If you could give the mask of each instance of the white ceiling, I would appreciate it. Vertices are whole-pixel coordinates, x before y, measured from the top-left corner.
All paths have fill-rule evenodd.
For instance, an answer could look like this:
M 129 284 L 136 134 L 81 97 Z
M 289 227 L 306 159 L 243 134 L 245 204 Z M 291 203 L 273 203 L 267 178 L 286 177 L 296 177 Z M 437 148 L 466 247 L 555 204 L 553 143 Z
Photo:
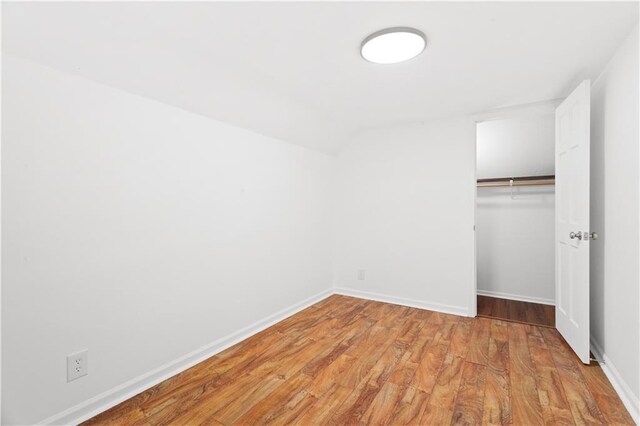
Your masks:
M 452 3 L 348 2 L 280 3 L 130 2 L 3 3 L 3 8 L 3 48 L 5 52 L 268 135 L 330 153 L 337 152 L 352 134 L 366 128 L 453 115 L 473 113 L 489 109 L 563 97 L 583 78 L 594 78 L 638 20 L 638 2 L 608 2 L 526 3 L 488 2 Z M 359 57 L 360 42 L 373 31 L 392 26 L 412 26 L 426 33 L 427 49 L 416 59 L 397 65 L 374 65 Z

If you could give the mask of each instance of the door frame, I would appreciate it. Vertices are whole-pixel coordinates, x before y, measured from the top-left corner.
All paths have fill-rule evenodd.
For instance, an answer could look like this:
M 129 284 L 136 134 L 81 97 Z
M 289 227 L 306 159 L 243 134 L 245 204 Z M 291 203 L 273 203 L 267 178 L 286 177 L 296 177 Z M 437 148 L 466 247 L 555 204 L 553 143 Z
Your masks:
M 530 116 L 534 115 L 547 114 L 555 116 L 555 109 L 564 101 L 564 97 L 552 100 L 497 109 L 490 110 L 477 114 L 473 116 L 475 129 L 474 130 L 474 151 L 473 155 L 474 161 L 473 168 L 474 172 L 473 174 L 474 178 L 472 183 L 474 191 L 473 218 L 473 240 L 474 254 L 473 258 L 474 272 L 471 286 L 468 309 L 468 316 L 473 317 L 477 317 L 477 278 L 478 274 L 477 269 L 477 234 L 476 232 L 477 220 L 477 128 L 478 124 L 483 122 Z

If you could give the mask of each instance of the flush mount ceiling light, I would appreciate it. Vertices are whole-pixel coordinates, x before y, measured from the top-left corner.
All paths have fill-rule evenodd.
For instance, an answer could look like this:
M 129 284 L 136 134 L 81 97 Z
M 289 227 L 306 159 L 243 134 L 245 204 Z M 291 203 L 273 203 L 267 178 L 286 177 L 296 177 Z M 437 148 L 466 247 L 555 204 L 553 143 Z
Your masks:
M 381 30 L 374 33 L 363 40 L 361 47 L 361 54 L 363 58 L 370 62 L 378 64 L 392 64 L 406 61 L 415 57 L 423 51 L 426 45 L 426 39 L 424 33 L 416 29 L 405 27 L 395 27 Z

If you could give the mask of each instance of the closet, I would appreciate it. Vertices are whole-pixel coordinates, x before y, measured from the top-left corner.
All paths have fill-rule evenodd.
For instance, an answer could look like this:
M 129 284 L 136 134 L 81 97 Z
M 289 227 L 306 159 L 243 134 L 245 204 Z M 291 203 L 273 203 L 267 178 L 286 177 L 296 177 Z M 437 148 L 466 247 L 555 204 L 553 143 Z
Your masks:
M 555 267 L 554 244 L 555 222 L 555 173 L 554 160 L 555 138 L 555 118 L 552 110 L 548 111 L 481 122 L 477 123 L 477 184 L 476 231 L 478 315 L 548 326 L 555 326 Z

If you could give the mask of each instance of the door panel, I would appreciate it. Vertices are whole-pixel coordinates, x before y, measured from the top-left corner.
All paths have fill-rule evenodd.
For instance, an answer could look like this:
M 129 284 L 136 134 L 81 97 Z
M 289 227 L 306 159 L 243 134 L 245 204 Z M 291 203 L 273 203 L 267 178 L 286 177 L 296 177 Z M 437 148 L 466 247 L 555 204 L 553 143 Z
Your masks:
M 574 91 L 556 110 L 556 327 L 584 363 L 589 363 L 590 354 L 589 311 L 589 258 L 590 230 L 589 226 L 590 156 L 590 80 L 585 80 Z

